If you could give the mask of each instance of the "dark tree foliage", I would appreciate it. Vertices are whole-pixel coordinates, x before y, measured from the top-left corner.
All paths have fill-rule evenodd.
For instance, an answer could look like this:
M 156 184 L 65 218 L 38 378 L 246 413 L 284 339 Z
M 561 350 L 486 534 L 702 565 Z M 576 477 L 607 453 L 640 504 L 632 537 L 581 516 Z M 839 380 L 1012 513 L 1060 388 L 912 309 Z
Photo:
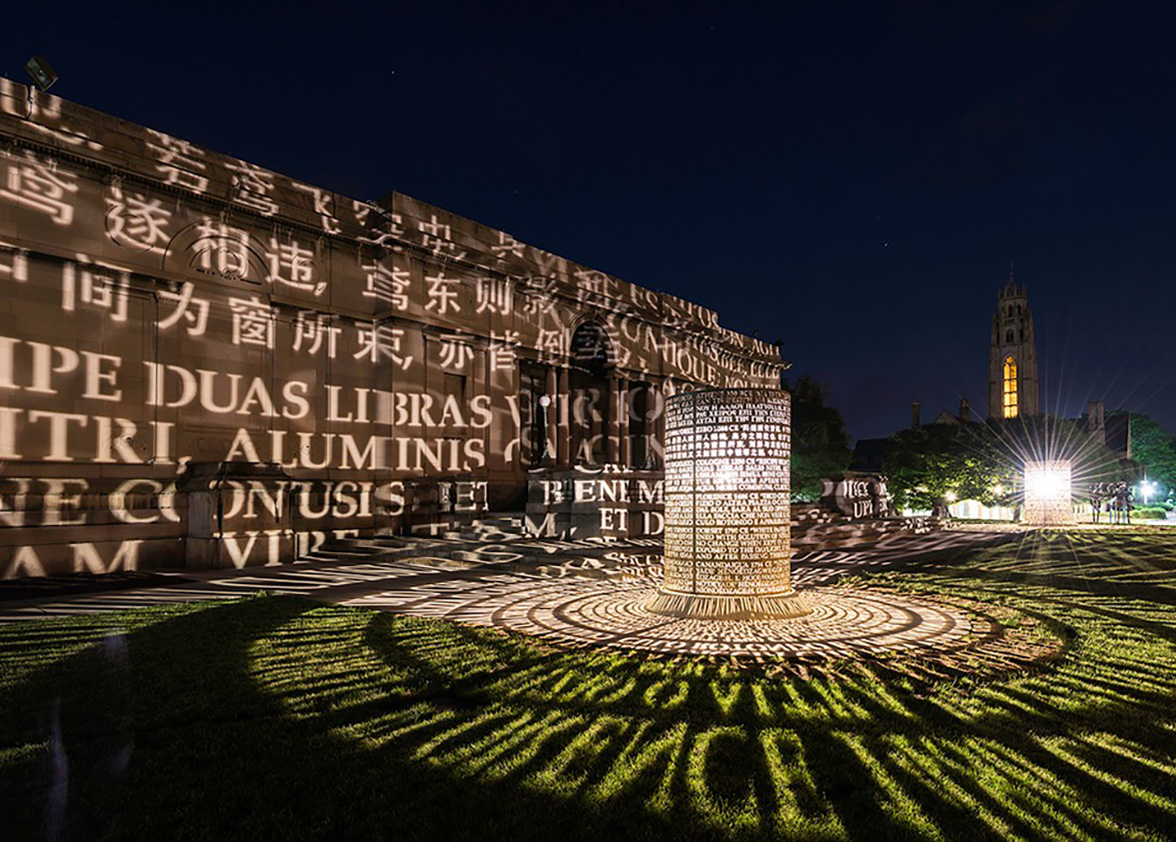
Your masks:
M 1089 435 L 1080 422 L 1044 416 L 960 424 L 935 424 L 899 431 L 888 443 L 883 463 L 889 490 L 900 507 L 929 510 L 941 498 L 974 499 L 986 505 L 1018 505 L 1023 499 L 1023 470 L 1026 462 L 1059 459 L 1072 461 L 1073 492 L 1082 497 L 1093 482 L 1115 481 L 1123 477 L 1123 467 L 1103 444 Z
M 797 502 L 814 502 L 819 499 L 821 478 L 841 473 L 847 468 L 851 457 L 850 438 L 844 427 L 844 422 L 839 410 L 826 404 L 828 391 L 825 385 L 806 375 L 798 378 L 793 386 L 784 381 L 784 387 L 792 394 L 792 424 L 791 491 L 792 499 Z
M 888 489 L 899 507 L 928 510 L 938 501 L 953 494 L 959 499 L 976 499 L 989 506 L 1002 502 L 1004 492 L 1012 481 L 1008 461 L 1000 457 L 992 429 L 987 424 L 933 424 L 904 430 L 892 436 L 884 454 L 883 465 L 888 481 Z
M 1142 474 L 1151 480 L 1157 481 L 1166 493 L 1176 488 L 1176 438 L 1147 416 L 1130 412 L 1130 428 L 1132 455 L 1133 460 L 1140 465 Z M 1125 414 L 1121 409 L 1110 414 Z

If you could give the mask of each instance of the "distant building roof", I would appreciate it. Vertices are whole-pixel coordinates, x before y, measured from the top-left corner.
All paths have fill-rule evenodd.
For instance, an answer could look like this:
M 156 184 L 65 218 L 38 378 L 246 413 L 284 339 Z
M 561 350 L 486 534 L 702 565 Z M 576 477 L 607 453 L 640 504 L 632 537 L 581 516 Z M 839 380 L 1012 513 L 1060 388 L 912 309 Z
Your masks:
M 889 438 L 878 438 L 876 439 L 863 439 L 856 442 L 848 470 L 872 473 L 881 473 L 885 451 Z

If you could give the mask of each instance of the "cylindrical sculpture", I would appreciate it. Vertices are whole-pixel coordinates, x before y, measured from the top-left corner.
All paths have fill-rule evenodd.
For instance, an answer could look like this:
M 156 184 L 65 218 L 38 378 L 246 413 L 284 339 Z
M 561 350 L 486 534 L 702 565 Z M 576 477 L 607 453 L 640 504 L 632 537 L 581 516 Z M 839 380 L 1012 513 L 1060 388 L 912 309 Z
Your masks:
M 788 393 L 777 389 L 741 388 L 697 391 L 677 395 L 667 400 L 665 422 L 665 582 L 647 608 L 654 613 L 687 618 L 743 620 L 802 616 L 812 611 L 790 586 L 790 406 Z

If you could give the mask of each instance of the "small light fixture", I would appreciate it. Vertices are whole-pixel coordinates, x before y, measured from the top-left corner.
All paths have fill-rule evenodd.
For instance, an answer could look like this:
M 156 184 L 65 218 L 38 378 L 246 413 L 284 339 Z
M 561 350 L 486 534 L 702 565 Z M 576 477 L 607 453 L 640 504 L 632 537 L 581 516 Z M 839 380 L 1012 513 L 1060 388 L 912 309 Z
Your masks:
M 25 69 L 40 90 L 46 91 L 57 81 L 58 75 L 43 56 L 33 56 L 25 63 Z

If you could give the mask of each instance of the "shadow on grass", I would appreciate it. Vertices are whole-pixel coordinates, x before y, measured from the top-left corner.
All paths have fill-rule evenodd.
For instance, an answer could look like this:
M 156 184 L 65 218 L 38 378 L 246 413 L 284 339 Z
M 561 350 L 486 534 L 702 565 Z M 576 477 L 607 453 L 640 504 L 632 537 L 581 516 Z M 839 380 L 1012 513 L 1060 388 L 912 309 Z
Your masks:
M 1067 659 L 1050 672 L 1032 676 L 930 685 L 895 659 L 845 663 L 833 677 L 778 679 L 754 671 L 547 649 L 533 640 L 458 624 L 332 607 L 288 597 L 142 612 L 143 622 L 112 643 L 102 637 L 108 617 L 0 630 L 27 653 L 55 635 L 101 643 L 68 655 L 18 681 L 3 693 L 7 715 L 0 722 L 0 806 L 19 839 L 43 837 L 54 803 L 64 804 L 64 838 L 505 838 L 536 839 L 793 837 L 859 839 L 1162 836 L 1175 821 L 1176 651 L 1152 626 L 1176 619 L 1166 605 L 1141 625 L 1130 614 L 1048 586 L 985 579 L 985 566 L 1008 560 L 993 554 L 945 577 L 920 576 L 923 586 L 977 596 L 965 572 L 1002 600 L 1022 603 L 1079 633 Z M 53 785 L 63 757 L 69 762 L 66 797 Z M 55 747 L 50 724 L 57 699 L 61 739 Z

